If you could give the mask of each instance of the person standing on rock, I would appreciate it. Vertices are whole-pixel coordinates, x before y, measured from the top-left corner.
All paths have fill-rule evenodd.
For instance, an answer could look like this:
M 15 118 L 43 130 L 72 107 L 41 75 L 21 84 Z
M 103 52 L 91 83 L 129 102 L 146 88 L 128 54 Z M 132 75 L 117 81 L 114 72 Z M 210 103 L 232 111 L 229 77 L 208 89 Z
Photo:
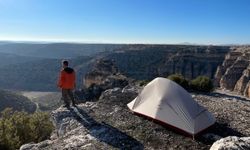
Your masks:
M 61 88 L 62 94 L 62 98 L 64 102 L 64 107 L 68 107 L 70 106 L 70 102 L 72 102 L 72 106 L 76 106 L 75 100 L 73 94 L 73 90 L 76 86 L 76 77 L 74 69 L 69 67 L 69 62 L 67 60 L 63 60 L 62 63 L 62 67 L 63 67 L 60 73 L 58 81 L 58 87 Z

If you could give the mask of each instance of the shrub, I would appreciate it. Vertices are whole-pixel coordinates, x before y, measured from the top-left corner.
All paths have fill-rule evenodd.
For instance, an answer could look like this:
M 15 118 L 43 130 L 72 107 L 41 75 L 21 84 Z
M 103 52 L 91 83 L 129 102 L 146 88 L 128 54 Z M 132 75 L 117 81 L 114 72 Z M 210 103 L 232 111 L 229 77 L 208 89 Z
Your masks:
M 205 76 L 198 76 L 198 77 L 192 80 L 191 81 L 190 86 L 192 90 L 196 91 L 205 92 L 209 92 L 213 90 L 213 84 L 212 80 Z
M 139 86 L 144 86 L 150 82 L 147 80 L 142 80 L 140 81 L 139 82 Z
M 175 82 L 181 86 L 185 89 L 189 89 L 189 85 L 188 81 L 184 78 L 185 77 L 180 74 L 171 74 L 173 75 L 169 75 L 167 78 Z
M 53 129 L 53 125 L 51 121 L 49 119 L 49 114 L 44 112 L 37 112 L 33 114 L 29 114 L 25 112 L 21 112 L 13 111 L 12 109 L 8 108 L 1 112 L 0 117 L 1 115 L 0 122 L 0 149 L 4 149 L 8 150 L 17 149 L 23 144 L 31 142 L 39 142 L 49 138 L 50 135 Z

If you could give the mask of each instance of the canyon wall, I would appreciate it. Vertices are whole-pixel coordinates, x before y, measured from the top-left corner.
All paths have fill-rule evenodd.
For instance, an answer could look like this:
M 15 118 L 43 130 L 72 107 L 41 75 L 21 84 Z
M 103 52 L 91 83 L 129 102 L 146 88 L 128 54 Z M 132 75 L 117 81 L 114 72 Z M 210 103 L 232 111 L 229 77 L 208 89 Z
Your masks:
M 178 45 L 129 45 L 131 46 L 124 47 L 108 55 L 107 58 L 112 59 L 118 67 L 121 72 L 125 75 L 132 78 L 142 80 L 150 80 L 158 76 L 166 77 L 171 74 L 178 73 L 184 75 L 187 79 L 192 79 L 200 75 L 204 75 L 209 77 L 213 79 L 217 69 L 223 62 L 226 54 L 230 51 L 230 47 L 224 46 L 200 46 Z
M 85 76 L 85 86 L 88 87 L 92 84 L 103 84 L 107 81 L 117 85 L 124 82 L 126 77 L 138 80 L 151 80 L 158 76 L 165 77 L 176 73 L 184 75 L 189 80 L 201 75 L 205 75 L 214 80 L 215 85 L 223 89 L 233 91 L 245 96 L 250 97 L 250 62 L 249 64 L 250 56 L 250 46 L 207 46 L 173 45 L 128 45 L 111 52 L 107 53 L 97 59 L 94 63 L 92 71 Z
M 219 66 L 216 72 L 215 77 L 217 82 L 223 90 L 224 89 L 225 89 L 233 91 L 245 96 L 250 97 L 250 91 L 249 93 L 250 87 L 249 89 L 250 84 L 249 79 L 250 81 L 250 46 L 242 46 L 238 47 L 231 47 L 231 51 L 225 56 L 225 59 L 221 66 Z
M 112 60 L 104 59 L 97 59 L 93 64 L 92 69 L 85 75 L 84 80 L 84 85 L 87 89 L 88 88 L 94 85 L 102 88 L 103 90 L 108 89 L 114 87 L 122 87 L 128 84 L 127 82 L 128 82 L 125 76 L 121 74 L 116 66 L 113 62 Z

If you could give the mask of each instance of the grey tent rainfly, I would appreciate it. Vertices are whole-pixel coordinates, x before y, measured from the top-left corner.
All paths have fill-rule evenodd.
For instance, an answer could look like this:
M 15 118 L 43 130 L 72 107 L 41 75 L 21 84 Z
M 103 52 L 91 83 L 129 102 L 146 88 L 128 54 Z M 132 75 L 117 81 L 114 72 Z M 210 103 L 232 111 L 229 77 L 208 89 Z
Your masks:
M 194 136 L 204 130 L 211 126 L 215 123 L 215 119 L 211 113 L 207 111 L 204 107 L 198 104 L 186 90 L 174 82 L 165 78 L 158 77 L 146 85 L 139 95 L 132 101 L 128 105 L 129 109 L 136 113 L 153 119 L 160 122 L 189 134 L 190 135 Z

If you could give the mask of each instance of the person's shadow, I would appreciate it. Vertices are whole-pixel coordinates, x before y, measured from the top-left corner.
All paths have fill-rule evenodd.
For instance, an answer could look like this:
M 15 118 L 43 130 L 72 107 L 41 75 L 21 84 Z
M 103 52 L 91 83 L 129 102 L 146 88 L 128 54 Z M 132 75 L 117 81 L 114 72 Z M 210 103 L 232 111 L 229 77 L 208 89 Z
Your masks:
M 100 123 L 96 121 L 91 117 L 82 109 L 77 107 L 69 108 L 69 109 L 74 115 L 74 116 L 79 123 L 81 123 L 85 128 L 89 130 L 90 135 L 94 137 L 100 141 L 119 149 L 126 149 L 143 150 L 144 148 L 143 144 L 141 143 L 137 140 L 123 132 L 122 132 L 116 128 L 104 122 Z

